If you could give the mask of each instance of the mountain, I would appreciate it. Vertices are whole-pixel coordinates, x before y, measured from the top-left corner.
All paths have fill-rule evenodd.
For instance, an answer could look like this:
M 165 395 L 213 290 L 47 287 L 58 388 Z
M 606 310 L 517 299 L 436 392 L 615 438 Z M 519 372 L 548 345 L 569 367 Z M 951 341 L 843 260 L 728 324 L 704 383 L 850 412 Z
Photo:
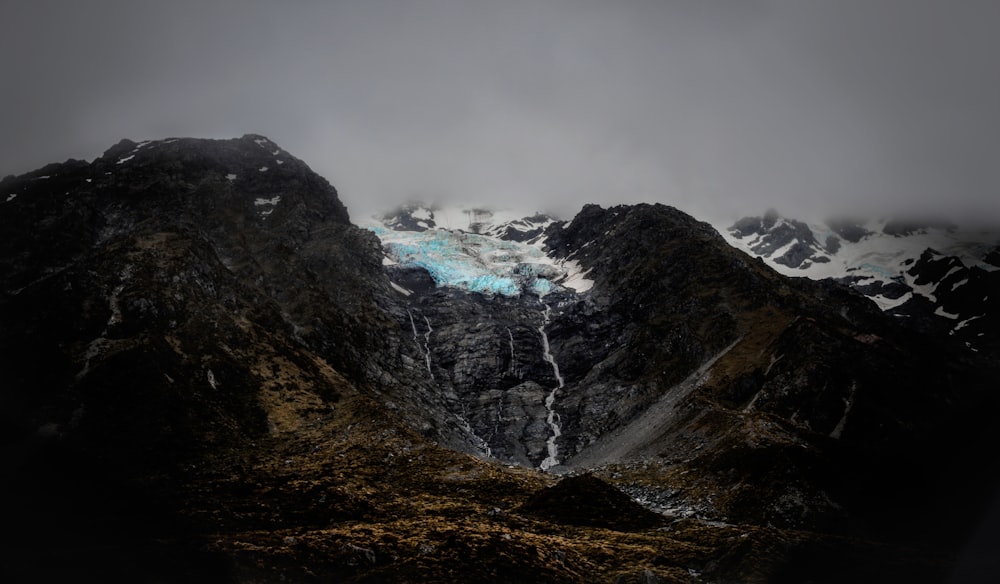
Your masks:
M 815 279 L 832 278 L 851 287 L 872 299 L 887 313 L 926 333 L 951 335 L 972 350 L 997 355 L 1000 351 L 1000 227 L 965 229 L 940 220 L 915 221 L 887 220 L 868 221 L 832 220 L 822 224 L 810 224 L 769 211 L 764 216 L 743 218 L 722 232 L 734 246 L 762 259 L 779 272 L 791 276 L 803 276 Z
M 398 581 L 655 582 L 942 580 L 949 574 L 997 488 L 996 353 L 973 352 L 952 336 L 912 331 L 857 292 L 836 282 L 788 278 L 729 245 L 712 227 L 666 205 L 586 206 L 570 221 L 473 209 L 459 213 L 413 204 L 356 227 L 330 184 L 266 137 L 249 135 L 232 140 L 121 141 L 92 162 L 68 161 L 0 182 L 0 422 L 4 464 L 5 581 L 48 581 L 84 575 L 106 580 L 354 582 Z

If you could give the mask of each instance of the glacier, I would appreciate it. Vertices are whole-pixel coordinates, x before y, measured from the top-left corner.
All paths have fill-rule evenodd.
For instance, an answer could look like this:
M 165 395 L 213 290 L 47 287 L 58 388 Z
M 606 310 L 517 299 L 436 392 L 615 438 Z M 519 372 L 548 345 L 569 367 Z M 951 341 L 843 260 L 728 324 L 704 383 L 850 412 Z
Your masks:
M 482 234 L 453 229 L 433 228 L 422 231 L 395 230 L 379 223 L 370 223 L 363 226 L 377 235 L 381 241 L 387 260 L 383 263 L 422 268 L 427 271 L 437 287 L 451 287 L 489 295 L 518 296 L 527 293 L 542 297 L 559 289 L 568 289 L 578 292 L 589 290 L 593 283 L 575 262 L 567 262 L 549 257 L 543 250 L 543 241 L 519 242 Z

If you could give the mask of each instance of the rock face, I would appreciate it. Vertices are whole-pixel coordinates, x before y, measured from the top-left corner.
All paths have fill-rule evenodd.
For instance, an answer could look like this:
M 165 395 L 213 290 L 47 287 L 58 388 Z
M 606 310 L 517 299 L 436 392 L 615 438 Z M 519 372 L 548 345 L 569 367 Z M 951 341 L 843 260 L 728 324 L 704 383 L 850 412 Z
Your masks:
M 834 283 L 786 279 L 728 246 L 711 227 L 663 205 L 604 208 L 586 206 L 571 223 L 554 224 L 545 231 L 547 251 L 555 260 L 576 260 L 594 282 L 593 290 L 580 294 L 565 289 L 546 296 L 490 296 L 431 286 L 419 270 L 390 267 L 389 277 L 408 293 L 396 294 L 409 312 L 399 312 L 399 328 L 413 327 L 413 346 L 424 353 L 427 377 L 452 399 L 449 410 L 483 455 L 539 467 L 550 455 L 547 447 L 554 435 L 544 399 L 558 386 L 552 406 L 560 430 L 554 440 L 560 469 L 594 469 L 662 510 L 802 528 L 842 529 L 876 507 L 848 477 L 861 477 L 914 503 L 922 497 L 935 497 L 940 469 L 926 458 L 932 450 L 941 456 L 971 436 L 957 430 L 983 399 L 992 400 L 988 370 L 996 366 L 944 338 L 914 337 L 859 295 Z M 883 518 L 870 516 L 868 535 L 900 529 Z M 557 379 L 544 354 L 547 343 L 562 379 Z
M 586 207 L 568 224 L 540 216 L 507 220 L 479 209 L 452 228 L 510 244 L 488 249 L 477 239 L 476 257 L 505 267 L 516 286 L 469 291 L 421 265 L 389 260 L 376 232 L 354 226 L 331 185 L 263 136 L 230 140 L 123 141 L 93 162 L 68 161 L 0 182 L 0 425 L 3 429 L 5 517 L 16 538 L 8 568 L 14 580 L 49 580 L 82 574 L 128 580 L 221 581 L 608 581 L 640 575 L 650 581 L 763 581 L 822 577 L 843 556 L 856 561 L 836 572 L 838 579 L 940 580 L 995 484 L 996 424 L 996 353 L 974 353 L 949 334 L 913 334 L 859 294 L 837 283 L 786 278 L 727 244 L 713 228 L 665 205 Z M 951 283 L 951 291 L 980 291 L 973 275 L 960 287 L 952 260 L 931 253 L 913 264 L 913 277 Z M 384 217 L 380 229 L 433 232 L 448 219 L 415 206 Z M 605 528 L 631 530 L 626 541 Z M 670 524 L 653 530 L 651 516 Z

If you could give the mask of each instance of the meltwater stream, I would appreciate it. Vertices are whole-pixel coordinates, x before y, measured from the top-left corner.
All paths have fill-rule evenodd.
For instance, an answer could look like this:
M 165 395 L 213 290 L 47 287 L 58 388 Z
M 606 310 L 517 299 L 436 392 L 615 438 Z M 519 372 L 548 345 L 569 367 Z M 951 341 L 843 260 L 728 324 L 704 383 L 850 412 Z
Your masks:
M 544 303 L 540 295 L 539 301 L 546 307 L 542 312 L 543 321 L 538 330 L 541 336 L 543 352 L 543 360 L 550 364 L 558 385 L 546 396 L 544 404 L 547 411 L 546 421 L 552 432 L 546 443 L 547 451 L 547 457 L 540 463 L 540 469 L 544 471 L 560 464 L 558 457 L 558 447 L 555 442 L 561 435 L 561 429 L 559 423 L 559 417 L 554 408 L 557 391 L 564 387 L 564 382 L 554 357 L 551 352 L 548 338 L 545 329 L 550 321 L 551 307 Z
M 414 341 L 424 354 L 426 367 L 429 375 L 433 381 L 434 377 L 431 367 L 431 356 L 429 344 L 430 340 L 430 336 L 433 331 L 429 321 L 425 315 L 423 317 L 428 328 L 427 332 L 424 336 L 424 343 L 421 345 L 416 325 L 411 311 L 407 309 L 413 333 L 413 337 Z

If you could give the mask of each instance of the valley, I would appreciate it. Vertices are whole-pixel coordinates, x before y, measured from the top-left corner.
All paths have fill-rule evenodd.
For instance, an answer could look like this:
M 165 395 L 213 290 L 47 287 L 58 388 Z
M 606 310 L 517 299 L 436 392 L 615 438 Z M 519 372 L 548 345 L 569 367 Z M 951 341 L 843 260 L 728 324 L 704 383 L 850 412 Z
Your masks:
M 730 245 L 756 235 L 751 221 L 729 235 L 665 204 L 585 206 L 568 222 L 543 215 L 507 216 L 484 209 L 443 210 L 412 203 L 374 219 L 353 219 L 328 182 L 262 135 L 228 140 L 121 141 L 92 162 L 67 161 L 0 182 L 0 365 L 6 514 L 17 541 L 5 550 L 10 581 L 49 581 L 84 575 L 109 579 L 224 582 L 283 581 L 761 582 L 942 581 L 950 574 L 1000 482 L 991 459 L 1000 450 L 995 383 L 1000 366 L 987 326 L 997 314 L 956 308 L 947 293 L 993 286 L 994 271 L 940 254 L 922 254 L 874 288 L 869 271 L 841 281 L 786 277 L 766 263 L 790 243 L 774 242 L 766 262 Z M 950 326 L 912 325 L 929 311 L 869 299 L 897 293 L 896 284 L 927 300 Z

